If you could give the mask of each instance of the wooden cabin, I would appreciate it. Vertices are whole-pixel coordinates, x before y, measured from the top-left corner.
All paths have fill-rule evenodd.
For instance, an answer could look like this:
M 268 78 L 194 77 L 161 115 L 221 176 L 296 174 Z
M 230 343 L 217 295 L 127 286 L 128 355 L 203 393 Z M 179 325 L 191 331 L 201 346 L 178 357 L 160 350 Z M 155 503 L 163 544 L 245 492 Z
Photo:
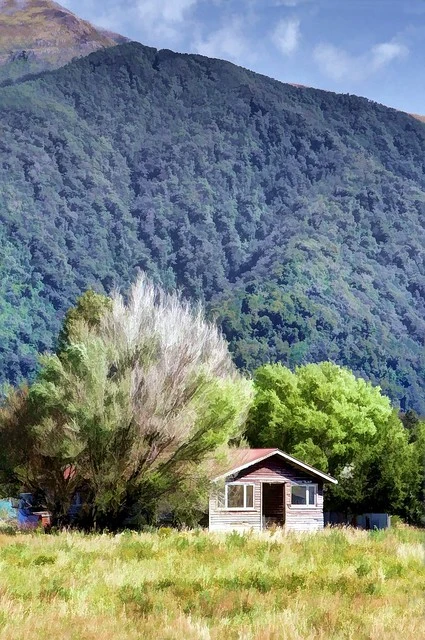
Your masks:
M 326 483 L 337 484 L 337 480 L 305 463 L 277 449 L 237 449 L 232 452 L 225 472 L 214 478 L 214 489 L 211 494 L 209 505 L 209 527 L 211 531 L 251 530 L 260 531 L 274 525 L 281 526 L 288 530 L 311 531 L 322 529 L 324 525 L 323 502 L 323 490 Z

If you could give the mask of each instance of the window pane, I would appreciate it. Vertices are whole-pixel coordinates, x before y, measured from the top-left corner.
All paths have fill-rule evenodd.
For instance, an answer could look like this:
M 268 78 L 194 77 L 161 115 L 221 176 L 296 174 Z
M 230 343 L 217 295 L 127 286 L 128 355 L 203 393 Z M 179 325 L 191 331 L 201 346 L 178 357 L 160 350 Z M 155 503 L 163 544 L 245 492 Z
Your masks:
M 253 508 L 254 504 L 253 495 L 253 491 L 254 487 L 251 485 L 247 485 L 246 488 L 246 505 L 244 505 L 248 508 Z
M 244 489 L 243 485 L 228 485 L 227 490 L 227 498 L 228 496 L 227 507 L 230 508 L 244 508 Z
M 314 506 L 316 503 L 316 486 L 314 485 L 309 485 L 308 488 L 309 499 L 308 504 Z
M 306 488 L 305 486 L 301 486 L 293 485 L 292 488 L 292 504 L 295 505 L 305 505 L 307 504 L 306 500 L 307 496 Z

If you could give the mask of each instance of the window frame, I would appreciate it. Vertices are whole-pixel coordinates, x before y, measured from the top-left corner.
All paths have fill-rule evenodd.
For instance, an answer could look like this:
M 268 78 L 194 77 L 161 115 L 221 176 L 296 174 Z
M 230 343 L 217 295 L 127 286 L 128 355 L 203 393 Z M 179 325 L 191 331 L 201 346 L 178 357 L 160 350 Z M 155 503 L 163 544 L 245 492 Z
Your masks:
M 219 507 L 218 505 L 218 510 L 223 511 L 254 511 L 256 510 L 254 502 L 255 494 L 255 483 L 239 482 L 231 482 L 225 484 L 224 491 L 224 507 Z M 244 507 L 228 507 L 228 486 L 244 486 Z M 247 502 L 247 487 L 252 487 L 253 506 L 249 507 L 245 506 Z
M 318 489 L 319 485 L 316 483 L 291 483 L 291 509 L 302 509 L 317 508 L 317 503 Z M 307 489 L 314 486 L 314 503 L 300 504 L 292 504 L 292 491 L 293 487 L 301 487 L 306 488 L 306 498 L 310 495 Z

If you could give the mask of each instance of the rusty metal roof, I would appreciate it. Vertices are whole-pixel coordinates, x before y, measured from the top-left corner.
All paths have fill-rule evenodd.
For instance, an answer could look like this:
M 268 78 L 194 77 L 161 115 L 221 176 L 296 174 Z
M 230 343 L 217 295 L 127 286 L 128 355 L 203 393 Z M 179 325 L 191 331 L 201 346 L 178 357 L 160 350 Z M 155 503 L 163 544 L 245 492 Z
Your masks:
M 276 448 L 267 448 L 263 449 L 238 449 L 230 450 L 228 458 L 229 466 L 230 470 L 247 464 L 256 462 L 257 460 L 261 460 L 275 452 L 280 451 Z

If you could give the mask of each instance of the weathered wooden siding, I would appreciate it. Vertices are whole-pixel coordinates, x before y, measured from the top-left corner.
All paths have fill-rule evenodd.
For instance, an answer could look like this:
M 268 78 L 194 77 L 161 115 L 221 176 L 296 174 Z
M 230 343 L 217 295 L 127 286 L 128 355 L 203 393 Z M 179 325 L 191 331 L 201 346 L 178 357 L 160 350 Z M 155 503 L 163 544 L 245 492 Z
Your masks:
M 288 530 L 305 531 L 312 531 L 322 529 L 324 525 L 323 506 L 323 484 L 317 483 L 318 487 L 316 507 L 305 507 L 295 506 L 291 504 L 291 485 L 286 485 L 286 523 L 285 525 Z
M 285 484 L 285 528 L 290 530 L 307 531 L 313 531 L 323 528 L 323 483 L 314 476 L 312 476 L 302 469 L 295 468 L 278 456 L 273 456 L 242 471 L 232 477 L 228 477 L 226 482 L 245 482 L 254 484 L 254 510 L 231 511 L 218 508 L 216 496 L 211 495 L 209 515 L 210 530 L 215 531 L 246 530 L 262 530 L 262 483 L 280 483 Z M 305 484 L 309 482 L 318 485 L 317 503 L 315 507 L 308 507 L 292 506 L 291 501 L 291 484 Z
M 268 482 L 287 482 L 310 481 L 317 483 L 316 478 L 312 476 L 305 471 L 291 466 L 284 460 L 276 455 L 261 462 L 255 464 L 232 477 L 232 481 L 252 481 L 252 479 Z
M 261 482 L 249 481 L 254 485 L 254 508 L 251 510 L 233 510 L 219 509 L 217 501 L 217 496 L 213 494 L 210 498 L 209 507 L 209 529 L 212 531 L 233 531 L 231 530 L 245 531 L 251 530 L 261 531 Z

